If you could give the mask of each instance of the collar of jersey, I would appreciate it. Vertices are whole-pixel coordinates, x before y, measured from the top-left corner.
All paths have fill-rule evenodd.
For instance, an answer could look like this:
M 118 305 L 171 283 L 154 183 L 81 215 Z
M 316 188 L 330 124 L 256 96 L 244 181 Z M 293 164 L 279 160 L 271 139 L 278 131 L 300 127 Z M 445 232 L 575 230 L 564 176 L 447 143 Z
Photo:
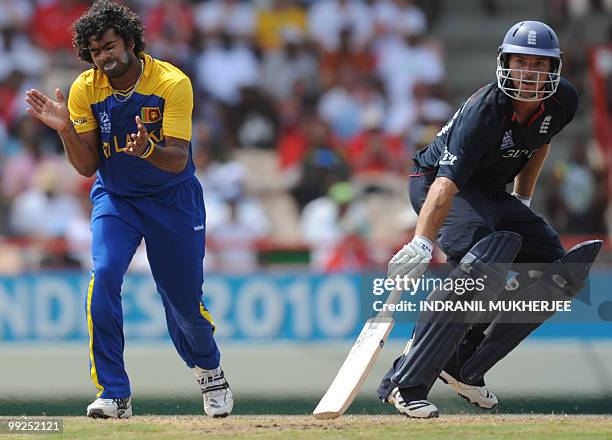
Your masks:
M 142 84 L 146 80 L 150 73 L 152 66 L 153 60 L 151 56 L 143 52 L 139 57 L 139 58 L 143 59 L 144 63 L 144 69 L 142 77 L 139 84 Z M 104 73 L 100 72 L 100 87 L 107 87 L 113 89 L 108 78 Z M 117 91 L 121 94 L 123 92 Z M 129 93 L 129 88 L 128 91 Z

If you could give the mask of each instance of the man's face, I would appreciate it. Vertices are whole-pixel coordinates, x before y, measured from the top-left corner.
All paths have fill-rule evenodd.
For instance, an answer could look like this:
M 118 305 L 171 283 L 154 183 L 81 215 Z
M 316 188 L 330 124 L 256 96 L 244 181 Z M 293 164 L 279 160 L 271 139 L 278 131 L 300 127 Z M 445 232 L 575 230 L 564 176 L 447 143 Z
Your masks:
M 521 96 L 527 98 L 533 97 L 536 91 L 541 90 L 549 79 L 548 75 L 551 69 L 551 60 L 549 57 L 533 55 L 511 54 L 508 61 L 508 67 L 510 69 L 510 75 L 514 83 L 514 87 L 521 90 Z
M 104 73 L 110 78 L 117 78 L 123 76 L 128 70 L 132 62 L 132 58 L 130 55 L 133 50 L 134 42 L 130 42 L 128 47 L 121 37 L 115 33 L 115 29 L 108 29 L 98 41 L 93 36 L 89 38 L 88 43 L 89 50 L 93 61 L 97 68 Z

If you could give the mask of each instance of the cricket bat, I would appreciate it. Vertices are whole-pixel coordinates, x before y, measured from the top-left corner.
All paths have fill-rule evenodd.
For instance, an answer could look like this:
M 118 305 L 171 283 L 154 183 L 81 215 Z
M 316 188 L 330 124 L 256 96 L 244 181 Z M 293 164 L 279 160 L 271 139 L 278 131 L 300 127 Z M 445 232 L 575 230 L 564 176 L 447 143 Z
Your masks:
M 387 339 L 394 325 L 393 313 L 384 309 L 374 317 L 367 320 L 357 339 L 329 388 L 313 412 L 313 416 L 318 419 L 334 419 L 342 415 L 350 405 L 360 391 L 364 383 Z M 388 297 L 384 305 L 397 304 L 400 300 L 402 292 L 398 290 L 393 290 Z

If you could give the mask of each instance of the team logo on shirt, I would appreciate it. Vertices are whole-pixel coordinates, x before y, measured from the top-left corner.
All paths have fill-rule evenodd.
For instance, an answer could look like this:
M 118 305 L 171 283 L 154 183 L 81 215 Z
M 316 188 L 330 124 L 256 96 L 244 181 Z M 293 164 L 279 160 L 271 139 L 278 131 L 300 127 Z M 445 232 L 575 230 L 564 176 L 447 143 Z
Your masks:
M 539 130 L 539 134 L 546 134 L 548 131 L 550 124 L 552 117 L 553 116 L 547 115 L 543 120 Z
M 111 123 L 109 115 L 105 112 L 101 112 L 103 113 L 99 113 L 100 128 L 102 133 L 110 133 L 111 131 Z
M 445 147 L 442 158 L 440 159 L 439 164 L 440 165 L 448 165 L 452 166 L 457 159 L 457 156 L 452 154 L 448 151 L 447 147 Z
M 512 135 L 512 130 L 507 130 L 504 134 L 500 147 L 501 151 L 515 146 Z
M 142 107 L 141 112 L 141 118 L 144 123 L 153 123 L 161 120 L 162 116 L 159 107 Z

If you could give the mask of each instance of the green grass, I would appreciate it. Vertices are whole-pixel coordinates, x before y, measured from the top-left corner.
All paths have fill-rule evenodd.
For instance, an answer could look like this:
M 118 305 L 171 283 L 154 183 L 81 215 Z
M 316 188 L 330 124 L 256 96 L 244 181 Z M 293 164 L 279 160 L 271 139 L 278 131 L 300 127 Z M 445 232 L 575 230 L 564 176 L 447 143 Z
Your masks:
M 431 440 L 442 439 L 465 440 L 495 440 L 514 439 L 536 440 L 553 439 L 557 440 L 594 439 L 601 440 L 612 439 L 612 416 L 494 415 L 452 415 L 433 420 L 416 420 L 398 416 L 345 416 L 336 420 L 326 421 L 316 420 L 309 416 L 235 416 L 225 419 L 212 419 L 201 416 L 137 416 L 127 420 L 93 420 L 82 417 L 64 418 L 64 435 L 27 436 L 27 438 L 95 439 L 114 440 L 145 439 L 223 439 L 227 438 L 252 439 L 283 439 L 288 438 L 301 440 L 340 439 L 374 439 Z M 3 436 L 2 439 L 19 438 L 24 439 L 23 435 Z
M 532 396 L 502 396 L 499 407 L 493 413 L 512 414 L 612 414 L 612 396 L 603 395 L 599 397 L 569 396 L 562 398 L 539 398 Z M 79 416 L 84 415 L 85 408 L 93 399 L 92 395 L 61 397 L 44 399 L 36 398 L 0 398 L 0 417 L 15 416 Z M 307 415 L 311 413 L 321 396 L 285 398 L 239 396 L 234 409 L 234 415 L 267 415 L 271 414 L 294 415 Z M 133 396 L 134 414 L 139 415 L 197 415 L 202 413 L 201 397 L 195 392 L 192 397 L 179 396 L 175 397 L 154 398 L 150 396 Z M 433 401 L 440 408 L 441 414 L 487 414 L 467 404 L 461 399 L 453 395 L 435 397 Z M 349 407 L 348 414 L 391 415 L 395 412 L 391 405 L 386 405 L 375 399 L 360 397 Z

